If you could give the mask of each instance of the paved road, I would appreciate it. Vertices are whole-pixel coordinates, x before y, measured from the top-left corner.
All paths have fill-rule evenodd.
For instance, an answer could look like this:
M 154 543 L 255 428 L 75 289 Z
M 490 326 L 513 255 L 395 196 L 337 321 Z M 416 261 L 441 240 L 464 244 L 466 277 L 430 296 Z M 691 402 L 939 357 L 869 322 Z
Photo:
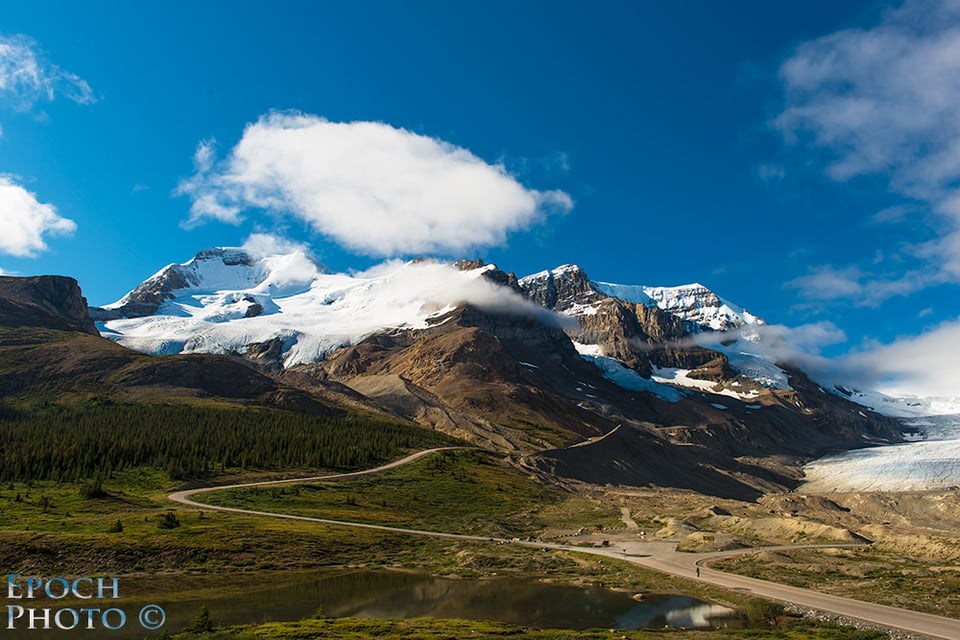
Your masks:
M 259 481 L 199 488 L 180 491 L 171 494 L 167 497 L 173 501 L 198 508 L 249 515 L 255 515 L 286 519 L 306 521 L 391 532 L 474 541 L 486 541 L 511 542 L 508 540 L 479 536 L 438 532 L 343 521 L 328 519 L 267 512 L 213 505 L 195 501 L 191 498 L 200 494 L 223 490 L 282 484 L 336 480 L 378 474 L 399 467 L 436 452 L 462 449 L 466 447 L 445 447 L 422 451 L 373 469 L 347 473 L 266 481 Z
M 702 566 L 708 560 L 718 557 L 744 554 L 744 550 L 729 552 L 705 553 L 674 553 L 638 559 L 634 563 L 653 569 L 676 575 L 692 577 L 700 566 L 700 580 L 707 583 L 821 611 L 886 627 L 942 640 L 960 640 L 960 620 L 953 619 L 821 593 L 812 590 L 790 586 L 723 572 Z M 764 547 L 771 551 L 802 548 L 797 546 Z M 761 550 L 753 548 L 750 553 Z
M 677 553 L 674 543 L 646 542 L 615 543 L 612 547 L 591 548 L 550 543 L 519 541 L 491 537 L 440 532 L 343 521 L 210 505 L 193 500 L 194 496 L 220 490 L 323 480 L 328 481 L 382 473 L 439 451 L 462 449 L 464 447 L 447 447 L 422 451 L 373 469 L 341 474 L 243 483 L 178 491 L 167 496 L 173 501 L 196 508 L 242 514 L 297 520 L 399 533 L 478 542 L 512 543 L 529 547 L 572 551 L 621 559 L 643 567 L 670 574 L 694 579 L 698 568 L 702 582 L 878 625 L 942 640 L 960 640 L 960 620 L 953 619 L 841 597 L 723 572 L 703 566 L 705 562 L 717 557 L 739 555 L 764 550 L 774 551 L 806 548 L 854 546 L 858 545 L 791 545 L 706 553 Z

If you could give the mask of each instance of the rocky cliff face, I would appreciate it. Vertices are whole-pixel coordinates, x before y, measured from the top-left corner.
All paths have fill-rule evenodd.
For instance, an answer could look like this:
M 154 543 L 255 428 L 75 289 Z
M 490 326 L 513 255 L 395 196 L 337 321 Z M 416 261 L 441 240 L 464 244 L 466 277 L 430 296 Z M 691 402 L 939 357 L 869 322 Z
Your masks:
M 89 318 L 87 300 L 83 297 L 77 281 L 72 278 L 59 276 L 11 277 L 0 276 L 0 305 L 3 305 L 3 320 L 8 323 L 17 322 L 27 325 L 53 328 L 74 329 L 95 335 L 99 335 L 93 321 Z
M 683 341 L 706 326 L 694 320 L 710 323 L 722 305 L 716 295 L 698 285 L 692 295 L 670 296 L 667 288 L 657 288 L 655 297 L 646 294 L 651 288 L 625 287 L 633 299 L 622 299 L 610 294 L 618 292 L 615 288 L 594 283 L 581 268 L 575 265 L 567 265 L 524 278 L 518 282 L 525 296 L 540 305 L 576 319 L 579 328 L 568 331 L 575 342 L 599 346 L 603 354 L 621 361 L 644 377 L 650 377 L 654 366 L 695 369 L 706 366 L 724 369 L 727 361 L 722 354 Z M 724 316 L 717 324 L 725 327 L 734 321 Z
M 524 294 L 534 302 L 541 306 L 562 313 L 576 314 L 580 308 L 585 308 L 608 297 L 598 292 L 582 269 L 575 265 L 564 265 L 560 267 L 522 278 L 519 283 Z

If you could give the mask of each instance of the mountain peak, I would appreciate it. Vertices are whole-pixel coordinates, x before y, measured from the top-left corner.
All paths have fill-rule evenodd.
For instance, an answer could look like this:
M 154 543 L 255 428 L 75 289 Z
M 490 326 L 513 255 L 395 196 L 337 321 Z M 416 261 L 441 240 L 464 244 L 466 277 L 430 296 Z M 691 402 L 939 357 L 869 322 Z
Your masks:
M 763 320 L 755 316 L 742 307 L 720 297 L 703 284 L 697 282 L 673 287 L 654 287 L 643 285 L 627 285 L 590 280 L 585 271 L 578 265 L 568 264 L 529 275 L 519 280 L 519 284 L 529 299 L 541 305 L 559 312 L 576 315 L 580 312 L 592 313 L 597 301 L 604 298 L 612 298 L 649 307 L 657 307 L 670 314 L 692 323 L 702 330 L 725 331 L 752 324 L 764 324 Z
M 226 266 L 244 265 L 249 266 L 256 262 L 256 258 L 242 248 L 230 247 L 210 247 L 199 252 L 190 260 L 182 264 L 187 264 L 195 262 L 214 261 L 221 260 Z
M 667 287 L 657 287 L 638 285 L 623 285 L 598 281 L 595 285 L 597 290 L 608 296 L 631 302 L 648 306 L 654 306 L 694 324 L 704 330 L 727 331 L 753 324 L 766 324 L 763 320 L 749 312 L 743 307 L 720 297 L 705 285 L 696 283 Z
M 565 264 L 549 270 L 546 270 L 523 277 L 518 281 L 522 286 L 539 281 L 555 278 L 561 278 L 572 275 L 582 275 L 586 277 L 584 270 L 579 266 L 575 264 Z
M 305 249 L 297 248 L 287 251 L 260 251 L 239 247 L 213 247 L 202 250 L 185 263 L 168 265 L 136 287 L 117 302 L 104 306 L 102 311 L 94 311 L 100 319 L 135 318 L 155 314 L 164 302 L 176 298 L 179 291 L 186 290 L 213 292 L 224 290 L 244 290 L 264 285 L 286 289 L 307 286 L 318 274 L 331 274 L 331 270 L 317 260 Z

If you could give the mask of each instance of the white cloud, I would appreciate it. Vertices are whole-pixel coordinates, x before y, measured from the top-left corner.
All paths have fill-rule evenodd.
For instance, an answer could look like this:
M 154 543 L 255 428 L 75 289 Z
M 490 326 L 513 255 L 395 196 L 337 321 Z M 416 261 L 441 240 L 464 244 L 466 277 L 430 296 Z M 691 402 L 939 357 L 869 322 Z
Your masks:
M 728 331 L 697 334 L 677 344 L 684 345 L 692 344 L 721 350 L 725 347 L 763 357 L 775 363 L 789 365 L 799 368 L 816 379 L 832 377 L 837 366 L 829 359 L 821 355 L 822 348 L 846 342 L 847 337 L 844 331 L 831 322 L 824 321 L 792 327 L 781 325 L 751 325 Z
M 16 183 L 12 177 L 0 175 L 0 219 L 3 225 L 3 231 L 0 235 L 0 252 L 20 257 L 32 257 L 47 248 L 44 237 L 48 234 L 69 234 L 76 230 L 76 223 L 57 214 L 56 210 L 52 205 L 40 203 L 35 195 Z
M 797 289 L 802 297 L 813 300 L 824 301 L 843 299 L 860 298 L 863 293 L 864 286 L 861 282 L 863 275 L 857 267 L 849 267 L 838 269 L 831 266 L 813 268 L 809 274 L 795 279 L 785 284 L 787 288 Z
M 894 224 L 902 222 L 907 219 L 909 214 L 921 212 L 923 210 L 915 205 L 900 204 L 888 207 L 876 213 L 871 217 L 871 221 L 876 224 Z
M 403 262 L 399 260 L 390 260 L 353 275 L 359 279 L 371 279 L 375 282 L 367 295 L 376 302 L 370 309 L 374 323 L 378 316 L 387 317 L 391 309 L 401 308 L 415 301 L 426 309 L 432 311 L 446 308 L 452 310 L 464 304 L 469 304 L 486 311 L 533 317 L 544 323 L 554 325 L 567 325 L 571 320 L 529 301 L 511 289 L 496 284 L 481 275 L 481 270 L 461 271 L 447 264 L 429 260 L 417 262 Z
M 937 214 L 937 239 L 922 248 L 929 268 L 922 274 L 909 274 L 904 278 L 880 278 L 879 286 L 869 287 L 870 274 L 864 274 L 863 291 L 875 300 L 916 290 L 943 281 L 960 282 L 960 129 L 957 107 L 960 97 L 960 0 L 908 0 L 899 8 L 885 12 L 879 24 L 867 29 L 847 29 L 801 44 L 779 70 L 786 92 L 786 107 L 773 124 L 792 142 L 803 141 L 830 152 L 827 175 L 840 182 L 860 176 L 885 176 L 891 191 L 928 205 L 889 210 L 881 213 L 878 220 L 902 220 L 930 224 L 924 213 L 931 211 Z M 824 274 L 813 272 L 811 279 L 823 278 Z
M 382 256 L 428 253 L 461 253 L 473 247 L 503 244 L 509 231 L 527 228 L 552 211 L 568 211 L 574 206 L 570 196 L 561 191 L 541 192 L 523 187 L 501 164 L 490 165 L 468 151 L 443 141 L 377 122 L 335 123 L 315 116 L 274 112 L 247 126 L 242 138 L 223 162 L 215 162 L 213 141 L 201 142 L 195 155 L 196 175 L 180 183 L 177 192 L 193 200 L 187 227 L 211 219 L 237 224 L 247 209 L 261 209 L 277 214 L 290 214 L 308 223 L 313 229 L 352 250 Z
M 836 385 L 875 390 L 894 396 L 947 397 L 960 397 L 960 369 L 952 360 L 952 354 L 960 353 L 960 319 L 942 325 L 921 335 L 901 338 L 889 344 L 870 343 L 843 355 L 828 357 L 823 355 L 824 348 L 847 343 L 847 334 L 831 322 L 817 322 L 794 327 L 779 325 L 753 325 L 729 332 L 698 334 L 694 339 L 697 345 L 724 350 L 721 344 L 734 352 L 744 352 L 762 356 L 774 362 L 799 368 L 824 387 Z M 739 340 L 731 345 L 731 340 Z
M 781 325 L 750 325 L 730 331 L 701 333 L 669 344 L 678 347 L 701 346 L 730 352 L 758 355 L 778 364 L 797 367 L 825 387 L 836 385 L 851 386 L 862 389 L 874 389 L 893 396 L 960 397 L 960 369 L 953 360 L 953 354 L 960 353 L 960 319 L 941 325 L 921 335 L 901 338 L 889 344 L 869 343 L 856 350 L 834 357 L 823 356 L 824 348 L 846 343 L 849 336 L 832 322 L 818 322 L 792 327 Z M 925 310 L 919 316 L 928 315 L 932 310 Z
M 856 372 L 870 384 L 878 385 L 881 391 L 893 395 L 944 396 L 960 396 L 960 369 L 953 360 L 955 354 L 960 353 L 960 319 L 944 324 L 919 336 L 902 338 L 890 344 L 874 346 L 868 350 L 852 354 L 840 360 L 851 371 Z
M 243 243 L 242 248 L 249 253 L 258 256 L 265 256 L 285 254 L 291 253 L 295 251 L 301 251 L 307 254 L 311 253 L 308 245 L 294 241 L 284 237 L 275 234 L 263 233 L 252 233 Z
M 33 39 L 23 35 L 0 36 L 0 102 L 20 111 L 27 111 L 36 103 L 42 101 L 51 101 L 60 96 L 81 104 L 88 104 L 96 102 L 96 97 L 87 82 L 76 75 L 65 71 L 43 59 Z
M 840 268 L 826 265 L 812 268 L 808 274 L 787 282 L 783 285 L 789 289 L 796 289 L 802 298 L 816 303 L 833 302 L 843 302 L 857 306 L 873 307 L 892 297 L 906 295 L 934 284 L 945 282 L 944 274 L 930 270 L 913 270 L 895 274 L 881 275 L 865 272 L 855 266 Z

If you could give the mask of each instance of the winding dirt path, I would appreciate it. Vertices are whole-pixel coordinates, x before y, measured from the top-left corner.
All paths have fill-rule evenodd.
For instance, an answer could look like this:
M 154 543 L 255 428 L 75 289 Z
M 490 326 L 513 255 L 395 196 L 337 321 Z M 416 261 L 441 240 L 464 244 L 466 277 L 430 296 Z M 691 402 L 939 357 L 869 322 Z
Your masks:
M 620 507 L 621 516 L 620 520 L 624 523 L 628 530 L 638 530 L 639 528 L 638 524 L 632 519 L 629 507 Z
M 831 548 L 856 545 L 789 545 L 706 553 L 683 553 L 676 551 L 675 544 L 661 541 L 616 543 L 611 547 L 592 548 L 541 542 L 518 541 L 492 537 L 431 531 L 344 521 L 211 505 L 194 500 L 195 496 L 220 490 L 306 482 L 321 480 L 327 481 L 379 474 L 409 463 L 437 452 L 461 449 L 466 447 L 447 447 L 422 451 L 373 469 L 348 473 L 267 481 L 260 481 L 190 489 L 172 493 L 167 497 L 175 502 L 200 509 L 304 521 L 414 535 L 479 542 L 511 543 L 533 548 L 564 550 L 616 558 L 650 569 L 707 583 L 876 625 L 940 640 L 960 640 L 960 620 L 871 603 L 728 573 L 702 566 L 707 561 L 717 557 L 743 555 L 763 550 L 784 550 L 808 548 Z

